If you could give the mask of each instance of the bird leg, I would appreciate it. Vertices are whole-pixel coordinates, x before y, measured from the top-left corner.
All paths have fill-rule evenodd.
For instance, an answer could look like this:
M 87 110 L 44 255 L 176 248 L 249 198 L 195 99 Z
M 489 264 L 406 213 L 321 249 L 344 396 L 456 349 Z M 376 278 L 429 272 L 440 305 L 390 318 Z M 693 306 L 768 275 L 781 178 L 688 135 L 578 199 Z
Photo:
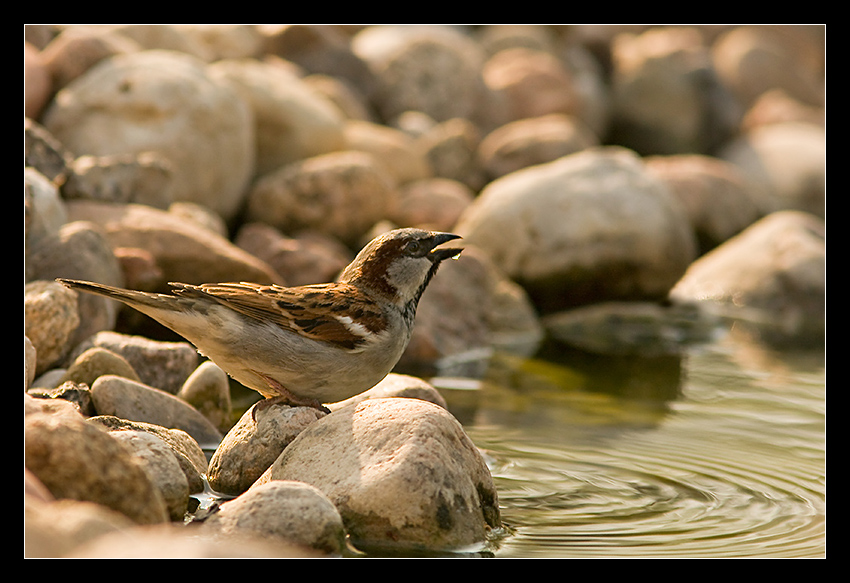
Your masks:
M 259 376 L 268 384 L 271 389 L 279 395 L 274 397 L 264 399 L 256 404 L 254 412 L 255 414 L 258 407 L 264 408 L 272 405 L 276 403 L 281 403 L 296 407 L 310 407 L 329 414 L 330 410 L 325 407 L 318 401 L 314 399 L 304 398 L 298 397 L 292 393 L 275 380 L 261 373 L 255 373 Z

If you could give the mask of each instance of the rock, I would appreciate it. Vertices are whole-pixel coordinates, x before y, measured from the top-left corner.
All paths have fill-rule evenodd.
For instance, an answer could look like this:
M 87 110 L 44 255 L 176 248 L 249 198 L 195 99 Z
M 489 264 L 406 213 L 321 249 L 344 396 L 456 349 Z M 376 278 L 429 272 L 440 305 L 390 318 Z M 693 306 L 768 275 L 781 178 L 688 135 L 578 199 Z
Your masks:
M 41 52 L 33 45 L 25 41 L 24 46 L 25 116 L 33 118 L 38 118 L 49 99 L 53 89 L 51 76 Z
M 185 37 L 201 48 L 209 61 L 213 62 L 225 59 L 251 57 L 255 57 L 263 54 L 263 35 L 256 25 L 234 24 L 193 24 L 189 25 L 173 25 L 177 30 Z
M 232 219 L 241 206 L 245 191 L 254 171 L 254 145 L 253 118 L 248 107 L 235 90 L 209 75 L 203 62 L 187 54 L 161 50 L 151 50 L 112 56 L 99 62 L 60 90 L 43 117 L 43 125 L 75 155 L 103 156 L 154 151 L 172 163 L 174 199 L 206 204 L 227 219 Z
M 780 89 L 773 89 L 767 91 L 760 96 L 747 111 L 741 123 L 742 132 L 746 133 L 758 127 L 773 124 L 794 122 L 812 124 L 818 126 L 825 127 L 825 108 L 817 106 L 808 105 L 793 98 Z
M 397 26 L 388 25 L 366 27 L 352 38 L 352 51 L 368 64 L 375 78 L 376 88 L 372 99 L 381 117 L 388 121 L 407 111 L 422 111 L 439 122 L 455 118 L 475 118 L 480 115 L 485 91 L 481 73 L 484 55 L 480 48 L 470 39 L 446 26 Z
M 92 401 L 89 386 L 85 384 L 60 379 L 55 388 L 47 388 L 35 387 L 27 392 L 27 395 L 40 399 L 47 400 L 61 400 L 72 404 L 76 411 L 85 416 L 90 416 L 96 414 Z
M 32 389 L 24 394 L 24 406 L 25 416 L 38 413 L 44 413 L 53 416 L 68 416 L 75 419 L 81 417 L 81 412 L 78 406 L 74 403 L 68 400 L 62 399 L 45 398 L 43 395 L 39 395 L 38 389 Z
M 221 441 L 221 434 L 203 415 L 186 402 L 167 392 L 116 376 L 106 375 L 98 378 L 91 388 L 92 399 L 99 415 L 110 415 L 133 421 L 145 422 L 173 429 L 183 430 L 191 436 L 203 447 L 214 447 Z
M 820 218 L 798 211 L 780 211 L 764 217 L 736 236 L 694 262 L 670 293 L 674 299 L 691 300 L 718 304 L 720 314 L 733 318 L 742 326 L 772 344 L 812 345 L 819 348 L 825 340 L 825 226 Z
M 599 139 L 579 120 L 565 114 L 551 114 L 543 116 L 518 120 L 501 126 L 486 136 L 480 143 L 478 153 L 483 167 L 493 179 L 523 168 L 552 161 L 563 156 L 575 153 L 588 148 L 599 145 Z
M 457 420 L 443 408 L 420 399 L 370 399 L 334 412 L 311 425 L 294 440 L 257 483 L 257 487 L 273 480 L 295 480 L 311 484 L 323 492 L 337 507 L 354 545 L 363 550 L 374 547 L 445 549 L 484 543 L 490 529 L 500 526 L 498 497 L 489 472 L 480 455 Z
M 464 118 L 454 118 L 437 124 L 417 138 L 417 146 L 424 151 L 435 177 L 450 179 L 460 182 L 476 193 L 488 182 L 486 174 L 477 155 L 481 139 L 481 132 L 472 122 Z
M 826 143 L 825 128 L 814 124 L 790 122 L 761 126 L 727 143 L 718 153 L 718 157 L 735 165 L 756 189 L 763 214 L 781 210 L 801 210 L 825 218 L 825 189 Z
M 749 185 L 740 170 L 729 162 L 703 155 L 654 156 L 645 159 L 647 170 L 668 185 L 673 195 L 680 201 L 688 216 L 696 234 L 701 254 L 713 248 L 738 233 L 762 216 L 758 196 Z
M 116 375 L 133 381 L 140 382 L 139 378 L 132 366 L 121 356 L 109 350 L 99 347 L 93 347 L 86 350 L 73 360 L 62 381 L 86 385 L 91 387 L 97 378 L 104 375 Z
M 399 362 L 399 368 L 415 371 L 423 370 L 451 376 L 474 375 L 485 363 L 494 349 L 523 354 L 532 354 L 542 340 L 543 332 L 532 304 L 525 291 L 505 276 L 482 250 L 467 245 L 458 261 L 443 262 L 438 277 L 434 278 L 419 303 L 416 324 L 409 345 Z
M 374 89 L 373 75 L 368 65 L 352 49 L 350 37 L 336 25 L 262 25 L 260 29 L 264 39 L 263 48 L 265 52 L 275 55 L 294 63 L 308 72 L 336 78 L 370 95 Z
M 168 281 L 200 284 L 209 282 L 228 281 L 252 281 L 260 283 L 275 283 L 278 278 L 269 266 L 240 249 L 228 240 L 196 222 L 178 214 L 135 204 L 109 204 L 100 202 L 76 200 L 67 202 L 69 220 L 85 220 L 99 225 L 112 248 L 144 249 L 154 258 L 163 275 L 162 287 Z
M 36 247 L 45 239 L 57 236 L 62 226 L 67 220 L 67 213 L 61 199 L 57 185 L 34 167 L 26 167 L 24 171 L 25 203 L 25 223 L 25 251 Z
M 54 183 L 54 188 L 64 182 L 68 169 L 68 164 L 72 161 L 73 157 L 62 144 L 41 125 L 33 120 L 25 117 L 25 179 L 27 175 L 27 168 L 33 168 L 49 180 Z
M 414 398 L 430 402 L 442 407 L 448 409 L 446 401 L 435 387 L 423 379 L 410 375 L 395 373 L 390 373 L 381 381 L 369 390 L 341 402 L 329 404 L 328 407 L 333 411 L 355 404 L 367 399 L 392 398 Z
M 34 281 L 25 285 L 24 311 L 25 335 L 30 339 L 38 356 L 36 367 L 36 374 L 40 374 L 54 366 L 63 359 L 70 349 L 75 332 L 80 322 L 76 304 L 76 295 L 62 285 L 52 281 Z
M 71 552 L 75 547 L 93 541 L 102 536 L 115 533 L 119 534 L 135 526 L 134 522 L 124 515 L 99 504 L 68 499 L 46 502 L 34 500 L 32 496 L 24 496 L 24 557 L 29 558 L 60 558 Z
M 347 120 L 375 121 L 375 116 L 363 93 L 342 78 L 319 74 L 312 74 L 303 78 L 304 82 L 313 90 L 335 105 Z
M 74 359 L 92 347 L 102 348 L 119 355 L 128 362 L 143 383 L 175 395 L 187 379 L 198 366 L 200 357 L 194 347 L 187 342 L 163 342 L 139 336 L 126 335 L 110 331 L 104 331 L 94 335 L 76 347 L 70 356 Z
M 225 537 L 242 532 L 265 538 L 270 537 L 328 554 L 340 555 L 346 547 L 345 532 L 342 520 L 334 505 L 320 490 L 306 483 L 275 480 L 247 491 L 235 499 L 223 503 L 217 512 L 204 523 L 205 527 L 213 530 Z
M 178 25 L 160 25 L 107 25 L 116 33 L 135 41 L 145 51 L 159 50 L 192 56 L 204 62 L 209 62 L 213 57 L 213 53 L 209 52 L 204 43 L 198 41 L 197 37 L 186 32 L 186 28 Z
M 316 409 L 305 407 L 291 407 L 277 403 L 264 403 L 262 405 L 254 404 L 226 434 L 210 459 L 207 475 L 210 486 L 215 490 L 224 494 L 237 495 L 247 490 L 266 470 L 289 444 L 308 426 L 325 415 Z
M 463 237 L 466 244 L 480 247 L 509 278 L 525 288 L 538 310 L 545 313 L 605 300 L 640 300 L 664 298 L 697 254 L 695 236 L 685 213 L 664 184 L 647 172 L 641 160 L 632 152 L 615 147 L 588 150 L 507 175 L 490 183 L 461 217 L 454 231 Z
M 173 453 L 165 443 L 153 434 L 141 431 L 119 431 L 109 433 L 114 437 L 129 447 L 140 460 L 143 468 L 154 485 L 160 492 L 165 503 L 171 521 L 182 521 L 188 508 L 189 496 L 189 488 L 187 479 Z
M 84 199 L 118 203 L 137 203 L 165 210 L 175 199 L 173 184 L 174 171 L 169 160 L 154 152 L 144 152 L 137 154 L 121 154 L 101 156 L 79 156 L 70 165 L 68 178 L 62 189 L 64 197 L 68 199 Z
M 399 186 L 414 181 L 429 178 L 432 172 L 427 158 L 416 146 L 415 140 L 400 130 L 367 121 L 355 120 L 349 120 L 344 127 L 345 148 L 349 150 L 363 151 L 372 154 L 377 161 L 392 178 L 393 182 Z
M 195 529 L 191 529 L 181 525 L 172 524 L 143 527 L 136 527 L 128 531 L 106 535 L 76 547 L 64 556 L 71 558 L 101 558 L 148 559 L 153 557 L 160 558 L 186 559 L 247 558 L 310 558 L 322 556 L 318 553 L 292 544 L 279 542 L 273 539 L 250 536 L 233 535 L 226 537 L 217 537 L 213 535 L 202 535 Z
M 33 383 L 36 377 L 37 357 L 37 352 L 31 340 L 24 334 L 24 361 L 25 383 L 24 387 L 26 391 Z
M 64 87 L 100 62 L 113 56 L 140 51 L 142 47 L 135 41 L 108 28 L 95 26 L 66 27 L 49 42 L 42 52 L 44 60 L 51 74 L 56 91 Z
M 248 196 L 245 220 L 262 222 L 272 225 L 287 234 L 308 229 L 336 237 L 347 244 L 355 244 L 370 227 L 383 218 L 394 203 L 394 183 L 388 174 L 369 153 L 346 151 L 317 156 L 285 166 L 258 179 Z
M 389 213 L 390 222 L 403 227 L 417 227 L 446 232 L 451 232 L 460 215 L 473 202 L 474 194 L 469 187 L 455 180 L 442 178 L 430 178 L 409 183 L 399 188 L 398 201 L 394 209 Z
M 205 488 L 202 476 L 207 470 L 207 460 L 204 452 L 196 440 L 187 433 L 179 429 L 170 429 L 159 425 L 123 419 L 113 416 L 103 415 L 89 417 L 88 422 L 100 426 L 110 432 L 116 432 L 127 431 L 136 433 L 145 432 L 154 436 L 167 445 L 177 461 L 186 479 L 191 494 L 203 492 Z
M 154 524 L 167 521 L 167 512 L 159 490 L 151 483 L 140 462 L 127 448 L 101 429 L 85 422 L 81 416 L 30 414 L 24 420 L 25 463 L 27 468 L 47 487 L 55 498 L 66 498 L 97 503 L 121 513 L 140 524 Z
M 343 115 L 329 100 L 313 90 L 300 78 L 286 69 L 273 63 L 248 59 L 227 59 L 212 64 L 209 69 L 210 75 L 221 83 L 231 85 L 249 106 L 253 114 L 256 156 L 256 174 L 263 175 L 293 162 L 343 149 L 345 142 L 343 135 Z
M 222 217 L 204 205 L 188 202 L 175 202 L 169 205 L 168 210 L 170 214 L 187 219 L 204 228 L 224 238 L 229 238 L 229 232 L 228 226 Z
M 647 302 L 604 302 L 544 316 L 543 322 L 549 337 L 555 340 L 591 353 L 607 355 L 634 355 L 649 356 L 679 354 L 687 347 L 710 341 L 717 336 L 719 328 L 719 318 L 695 302 L 678 302 L 667 305 Z
M 270 265 L 288 286 L 294 286 L 330 282 L 350 263 L 354 256 L 352 251 L 332 236 L 314 231 L 303 231 L 292 237 L 287 237 L 274 227 L 260 222 L 243 224 L 236 235 L 235 243 L 243 249 Z
M 58 277 L 81 279 L 119 286 L 124 284 L 123 273 L 104 232 L 97 225 L 84 221 L 71 221 L 61 227 L 57 235 L 45 238 L 37 245 L 27 250 L 26 265 L 28 280 L 53 280 Z M 114 301 L 88 294 L 77 294 L 76 302 L 79 313 L 79 325 L 71 342 L 75 344 L 100 331 L 112 329 L 116 324 L 118 306 Z
M 825 97 L 824 78 L 825 45 L 823 26 L 815 26 L 808 30 L 804 27 L 792 26 L 738 26 L 724 33 L 713 45 L 711 54 L 713 66 L 725 85 L 731 88 L 742 104 L 749 105 L 768 90 L 781 89 L 804 103 L 822 105 Z
M 651 29 L 639 34 L 620 34 L 612 44 L 612 126 L 608 141 L 633 149 L 644 155 L 666 155 L 688 153 L 707 153 L 735 132 L 742 110 L 718 79 L 711 66 L 709 52 L 697 28 L 675 26 Z
M 566 66 L 556 57 L 547 51 L 526 47 L 510 47 L 497 52 L 489 58 L 483 66 L 482 76 L 487 88 L 505 99 L 508 121 L 539 117 L 555 113 L 564 114 L 574 114 L 580 110 L 581 104 L 579 98 L 574 89 L 572 78 Z
M 204 361 L 187 379 L 178 392 L 177 397 L 187 402 L 204 415 L 220 432 L 224 433 L 228 431 L 232 425 L 232 408 L 229 379 L 224 371 L 211 361 Z

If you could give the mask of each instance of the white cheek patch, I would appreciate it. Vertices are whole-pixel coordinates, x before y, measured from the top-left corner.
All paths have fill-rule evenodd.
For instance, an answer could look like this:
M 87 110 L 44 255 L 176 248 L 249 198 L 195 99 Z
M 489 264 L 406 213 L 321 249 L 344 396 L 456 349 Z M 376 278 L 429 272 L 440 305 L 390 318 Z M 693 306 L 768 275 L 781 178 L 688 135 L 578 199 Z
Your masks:
M 404 302 L 411 299 L 425 280 L 429 270 L 431 269 L 432 263 L 428 258 L 407 258 L 403 260 L 397 261 L 390 265 L 388 272 L 389 283 L 395 287 Z

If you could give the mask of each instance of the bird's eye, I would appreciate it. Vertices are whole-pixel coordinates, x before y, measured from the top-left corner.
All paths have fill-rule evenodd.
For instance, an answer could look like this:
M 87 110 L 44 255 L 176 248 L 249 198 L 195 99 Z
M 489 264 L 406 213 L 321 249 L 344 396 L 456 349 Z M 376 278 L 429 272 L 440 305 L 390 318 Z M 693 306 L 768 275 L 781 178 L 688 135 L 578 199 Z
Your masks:
M 408 253 L 413 255 L 417 254 L 421 251 L 422 247 L 421 243 L 415 240 L 408 243 L 407 248 Z

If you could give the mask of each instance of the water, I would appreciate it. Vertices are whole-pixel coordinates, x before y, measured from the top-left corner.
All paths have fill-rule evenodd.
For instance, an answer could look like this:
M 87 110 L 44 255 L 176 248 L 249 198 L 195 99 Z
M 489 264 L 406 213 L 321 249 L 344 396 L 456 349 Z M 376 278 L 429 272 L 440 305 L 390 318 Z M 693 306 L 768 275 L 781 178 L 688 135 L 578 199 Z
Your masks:
M 498 489 L 505 531 L 493 547 L 497 557 L 825 557 L 825 384 L 824 353 L 776 353 L 751 342 L 729 339 L 690 350 L 681 355 L 649 358 L 587 356 L 558 349 L 535 361 L 497 357 L 483 381 L 474 382 L 434 378 L 474 442 L 484 452 Z

